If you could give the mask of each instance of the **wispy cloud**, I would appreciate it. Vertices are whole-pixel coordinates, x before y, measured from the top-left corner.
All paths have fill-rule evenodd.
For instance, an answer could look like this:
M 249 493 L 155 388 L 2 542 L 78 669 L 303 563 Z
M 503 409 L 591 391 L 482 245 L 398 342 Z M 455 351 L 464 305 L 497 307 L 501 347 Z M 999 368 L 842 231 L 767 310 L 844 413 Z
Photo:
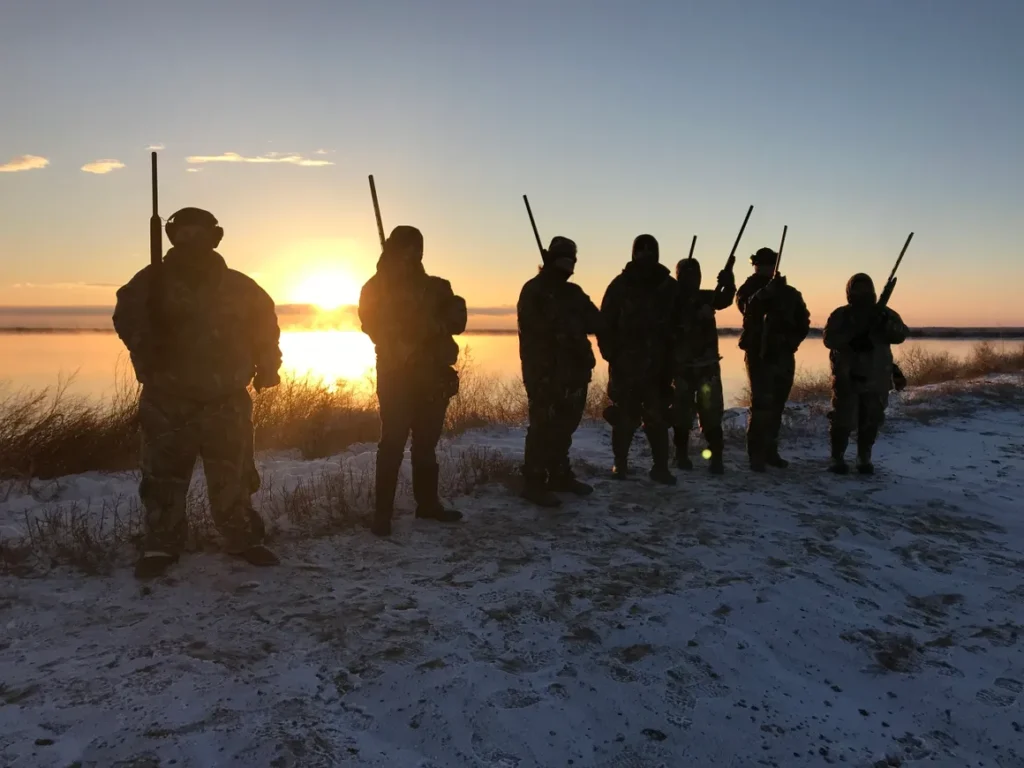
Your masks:
M 186 168 L 185 171 L 187 173 L 198 173 L 202 170 L 204 169 L 201 168 Z
M 220 155 L 208 156 L 189 156 L 186 161 L 190 164 L 221 163 L 249 163 L 266 164 L 271 163 L 288 164 L 306 167 L 317 167 L 334 165 L 332 161 L 307 158 L 299 154 L 290 154 L 274 152 L 256 156 L 244 156 L 234 152 L 226 152 Z
M 334 151 L 332 150 L 319 149 L 314 152 L 314 154 L 321 155 L 326 155 Z
M 49 165 L 49 159 L 40 156 L 30 155 L 14 156 L 11 160 L 4 164 L 0 165 L 0 172 L 15 172 L 26 171 L 45 168 Z
M 166 148 L 164 144 L 160 143 L 161 144 L 153 144 L 148 146 L 147 149 L 151 151 L 156 151 L 163 150 Z
M 15 289 L 52 290 L 83 289 L 101 289 L 118 288 L 118 284 L 108 283 L 72 282 L 42 283 L 24 282 L 12 284 L 11 287 Z
M 114 159 L 101 159 L 87 164 L 81 167 L 82 171 L 93 174 L 102 175 L 126 167 L 121 161 Z

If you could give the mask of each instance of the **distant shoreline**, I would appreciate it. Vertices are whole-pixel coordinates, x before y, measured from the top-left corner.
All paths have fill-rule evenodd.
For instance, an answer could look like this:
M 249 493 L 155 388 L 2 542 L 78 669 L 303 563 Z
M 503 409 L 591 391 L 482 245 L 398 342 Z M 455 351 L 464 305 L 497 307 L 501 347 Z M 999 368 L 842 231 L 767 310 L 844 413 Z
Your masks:
M 925 327 L 912 329 L 909 337 L 920 339 L 995 340 L 1024 340 L 1024 328 L 962 327 Z M 13 326 L 0 328 L 0 335 L 42 335 L 113 334 L 114 330 L 109 328 L 51 327 Z M 514 329 L 493 329 L 482 328 L 468 330 L 462 335 L 471 336 L 485 336 L 514 335 L 518 332 Z M 282 332 L 346 330 L 353 332 L 359 332 L 354 329 L 341 329 L 325 327 L 284 326 Z M 719 335 L 725 337 L 739 336 L 740 328 L 720 328 Z M 820 337 L 822 333 L 821 328 L 812 328 L 808 336 Z

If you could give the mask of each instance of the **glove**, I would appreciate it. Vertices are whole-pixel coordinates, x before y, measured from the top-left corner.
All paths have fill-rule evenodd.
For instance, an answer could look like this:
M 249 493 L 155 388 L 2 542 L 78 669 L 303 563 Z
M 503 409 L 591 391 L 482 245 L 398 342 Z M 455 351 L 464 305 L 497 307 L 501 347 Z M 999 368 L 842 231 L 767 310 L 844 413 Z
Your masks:
M 276 372 L 265 374 L 258 371 L 253 381 L 254 388 L 257 392 L 280 385 L 281 381 L 279 374 Z

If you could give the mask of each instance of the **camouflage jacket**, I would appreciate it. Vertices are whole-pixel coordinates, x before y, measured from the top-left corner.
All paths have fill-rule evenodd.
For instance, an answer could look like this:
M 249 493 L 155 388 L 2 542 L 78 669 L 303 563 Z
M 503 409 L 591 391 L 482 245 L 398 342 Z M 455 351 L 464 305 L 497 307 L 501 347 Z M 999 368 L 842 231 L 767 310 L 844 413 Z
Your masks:
M 671 319 L 676 295 L 676 282 L 667 268 L 662 264 L 645 265 L 630 261 L 620 275 L 614 278 L 608 287 L 601 303 L 601 327 L 597 336 L 600 352 L 609 365 L 610 385 L 615 386 L 615 379 L 624 384 L 632 382 L 637 384 L 664 379 L 670 376 Z
M 767 328 L 768 338 L 766 350 L 767 357 L 772 358 L 793 355 L 806 337 L 810 329 L 810 314 L 801 293 L 787 283 L 784 277 L 779 277 L 774 288 L 766 290 L 770 278 L 756 274 L 749 277 L 737 293 L 737 304 L 743 314 L 743 326 L 738 346 L 746 352 L 760 355 L 762 348 L 762 336 Z
M 847 391 L 867 393 L 888 393 L 892 387 L 893 365 L 892 344 L 900 344 L 908 337 L 909 330 L 897 312 L 887 307 L 880 310 L 875 307 L 859 308 L 845 305 L 836 309 L 829 317 L 823 335 L 824 344 L 829 349 L 834 388 L 838 391 Z M 862 346 L 854 341 L 866 330 L 868 344 Z
M 672 356 L 674 369 L 678 370 L 717 364 L 720 359 L 718 333 L 715 312 L 727 308 L 732 304 L 736 291 L 735 281 L 730 271 L 728 279 L 713 290 L 700 290 L 693 294 L 686 295 L 682 289 L 678 289 L 672 318 L 673 336 Z
M 280 335 L 273 299 L 248 276 L 229 268 L 217 252 L 198 253 L 172 248 L 164 257 L 159 273 L 160 287 L 155 308 L 149 304 L 155 272 L 149 265 L 118 291 L 113 321 L 116 332 L 128 348 L 138 381 L 149 390 L 196 401 L 211 401 L 245 389 L 256 375 L 276 378 L 281 364 Z
M 383 257 L 378 262 L 376 274 L 362 287 L 358 311 L 362 329 L 374 343 L 376 351 L 378 377 L 394 374 L 403 376 L 426 375 L 441 375 L 458 361 L 459 348 L 452 336 L 463 333 L 468 319 L 465 299 L 454 294 L 449 281 L 427 274 L 419 263 L 409 267 Z
M 523 286 L 517 305 L 518 332 L 523 379 L 528 393 L 549 389 L 570 391 L 588 386 L 596 362 L 589 336 L 597 333 L 600 321 L 600 313 L 587 294 L 576 284 L 564 280 L 547 269 L 543 269 Z

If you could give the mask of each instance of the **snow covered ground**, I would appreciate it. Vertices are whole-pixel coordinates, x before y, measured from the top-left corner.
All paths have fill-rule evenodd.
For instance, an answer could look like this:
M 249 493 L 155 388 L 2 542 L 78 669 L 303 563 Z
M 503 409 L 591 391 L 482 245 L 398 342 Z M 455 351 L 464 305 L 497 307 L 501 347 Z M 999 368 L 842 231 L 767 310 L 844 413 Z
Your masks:
M 574 452 L 592 468 L 596 494 L 552 512 L 525 507 L 501 483 L 490 484 L 454 501 L 467 513 L 464 525 L 445 528 L 412 520 L 407 499 L 392 540 L 376 540 L 362 527 L 329 537 L 282 536 L 275 544 L 286 564 L 263 572 L 216 554 L 189 555 L 166 579 L 142 587 L 125 567 L 108 576 L 85 576 L 62 567 L 33 578 L 0 576 L 0 764 L 6 766 L 377 766 L 421 768 L 562 766 L 612 768 L 699 766 L 1024 766 L 1024 502 L 1024 415 L 1018 405 L 938 408 L 930 402 L 897 404 L 876 452 L 877 476 L 836 478 L 823 471 L 827 451 L 822 415 L 797 409 L 785 452 L 795 461 L 789 471 L 752 475 L 737 441 L 730 443 L 725 477 L 689 472 L 676 489 L 606 479 L 596 468 L 609 464 L 608 433 L 601 425 L 581 429 Z M 93 475 L 66 479 L 41 495 L 12 491 L 0 506 L 0 523 L 11 536 L 26 518 L 56 504 L 109 504 L 133 493 L 132 478 Z M 279 488 L 344 467 L 354 474 L 373 466 L 366 446 L 319 463 L 270 457 L 262 467 Z M 521 454 L 522 432 L 493 430 L 465 435 L 445 450 L 450 465 L 464 449 Z

